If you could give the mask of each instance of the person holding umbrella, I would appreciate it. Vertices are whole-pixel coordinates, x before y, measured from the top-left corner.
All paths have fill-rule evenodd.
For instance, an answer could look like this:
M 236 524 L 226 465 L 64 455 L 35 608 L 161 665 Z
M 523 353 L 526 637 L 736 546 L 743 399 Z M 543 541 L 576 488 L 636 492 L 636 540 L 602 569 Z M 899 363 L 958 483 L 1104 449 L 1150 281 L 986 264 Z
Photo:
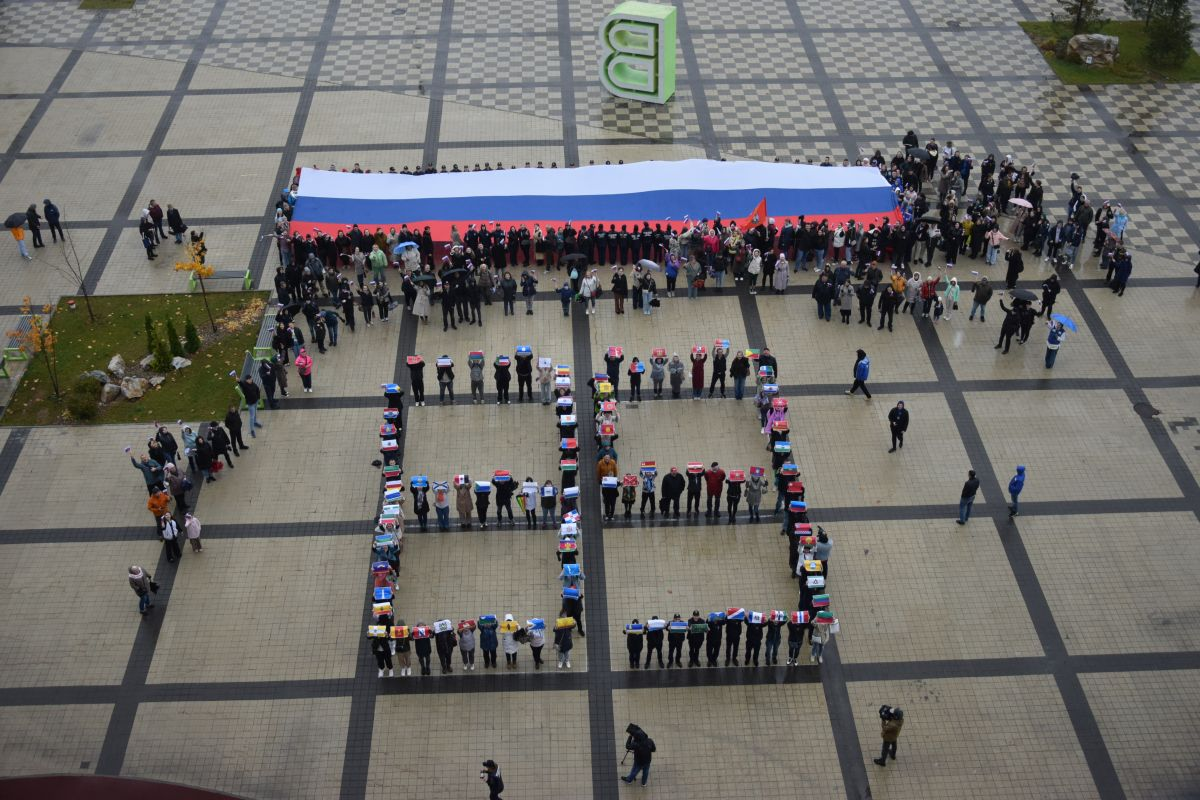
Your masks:
M 31 261 L 32 257 L 29 253 L 24 241 L 25 239 L 24 227 L 27 222 L 26 214 L 18 212 L 10 215 L 5 221 L 5 225 L 18 245 L 21 256 L 27 261 Z

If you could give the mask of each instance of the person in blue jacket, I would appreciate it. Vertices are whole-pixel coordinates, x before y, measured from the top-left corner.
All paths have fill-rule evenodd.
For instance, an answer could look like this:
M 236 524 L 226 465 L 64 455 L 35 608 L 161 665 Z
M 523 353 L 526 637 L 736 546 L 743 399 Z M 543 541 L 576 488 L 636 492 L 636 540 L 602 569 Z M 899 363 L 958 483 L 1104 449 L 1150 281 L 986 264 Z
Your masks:
M 564 318 L 570 316 L 571 305 L 574 295 L 574 291 L 569 283 L 565 281 L 554 290 L 559 298 L 562 305 L 563 313 Z
M 1008 486 L 1008 490 L 1011 498 L 1010 513 L 1010 518 L 1019 514 L 1019 496 L 1023 489 L 1025 481 L 1025 466 L 1019 464 L 1016 468 L 1016 474 L 1011 478 Z
M 846 395 L 853 395 L 860 387 L 868 400 L 870 400 L 872 396 L 866 385 L 870 369 L 870 360 L 865 351 L 858 348 L 856 355 L 856 360 L 852 372 L 854 379 L 853 383 L 850 389 L 846 390 Z

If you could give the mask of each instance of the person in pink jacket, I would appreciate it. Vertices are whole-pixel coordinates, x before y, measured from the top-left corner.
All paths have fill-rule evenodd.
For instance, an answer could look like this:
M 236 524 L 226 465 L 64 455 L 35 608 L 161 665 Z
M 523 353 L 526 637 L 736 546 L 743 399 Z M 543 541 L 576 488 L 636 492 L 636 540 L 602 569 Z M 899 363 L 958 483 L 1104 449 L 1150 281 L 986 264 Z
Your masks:
M 305 348 L 301 347 L 298 354 L 294 360 L 295 365 L 300 376 L 303 386 L 303 391 L 307 393 L 312 393 L 312 378 L 315 367 L 314 361 L 308 353 Z

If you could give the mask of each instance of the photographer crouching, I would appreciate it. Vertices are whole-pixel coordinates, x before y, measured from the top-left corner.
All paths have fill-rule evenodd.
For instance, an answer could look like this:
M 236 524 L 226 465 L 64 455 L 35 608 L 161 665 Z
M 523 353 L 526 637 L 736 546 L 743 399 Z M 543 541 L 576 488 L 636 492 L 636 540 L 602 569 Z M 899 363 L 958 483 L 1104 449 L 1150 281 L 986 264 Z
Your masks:
M 889 756 L 894 761 L 896 757 L 897 743 L 903 724 L 903 710 L 897 707 L 882 705 L 879 710 L 879 714 L 881 721 L 881 733 L 883 741 L 881 754 L 879 758 L 872 760 L 879 766 L 886 766 Z

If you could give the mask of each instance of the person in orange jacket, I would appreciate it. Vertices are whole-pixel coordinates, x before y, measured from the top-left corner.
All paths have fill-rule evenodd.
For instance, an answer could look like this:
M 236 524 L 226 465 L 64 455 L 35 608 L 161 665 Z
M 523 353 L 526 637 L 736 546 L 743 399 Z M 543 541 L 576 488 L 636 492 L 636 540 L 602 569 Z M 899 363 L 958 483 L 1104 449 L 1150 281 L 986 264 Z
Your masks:
M 596 469 L 598 483 L 602 481 L 604 477 L 616 477 L 618 473 L 618 465 L 611 455 L 606 454 L 598 463 Z
M 155 519 L 156 533 L 160 533 L 162 529 L 162 519 L 164 515 L 169 515 L 170 511 L 170 495 L 163 489 L 161 488 L 147 499 L 146 507 Z

